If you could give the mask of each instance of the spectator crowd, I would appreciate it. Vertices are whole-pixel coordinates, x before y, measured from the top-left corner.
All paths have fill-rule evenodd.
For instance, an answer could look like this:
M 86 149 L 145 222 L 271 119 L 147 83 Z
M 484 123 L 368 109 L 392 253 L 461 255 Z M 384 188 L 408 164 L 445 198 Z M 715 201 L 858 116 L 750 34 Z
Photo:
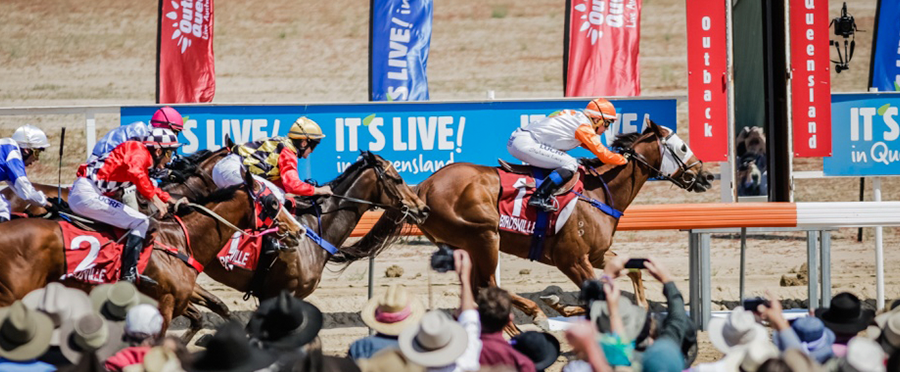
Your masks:
M 400 284 L 392 285 L 369 301 L 361 310 L 360 319 L 375 333 L 349 344 L 346 357 L 324 356 L 318 335 L 323 325 L 323 314 L 313 305 L 285 293 L 261 302 L 246 326 L 231 321 L 222 324 L 199 352 L 189 353 L 180 339 L 162 334 L 164 320 L 154 301 L 126 282 L 97 286 L 89 294 L 53 283 L 0 310 L 0 371 L 104 371 L 143 372 L 214 371 L 542 371 L 550 367 L 567 372 L 623 370 L 657 372 L 695 371 L 752 372 L 784 371 L 805 372 L 900 372 L 900 308 L 896 304 L 877 315 L 851 293 L 836 294 L 829 307 L 790 321 L 786 319 L 779 300 L 773 297 L 747 302 L 756 308 L 737 307 L 724 317 L 713 318 L 708 325 L 709 342 L 724 355 L 720 360 L 697 364 L 697 330 L 685 311 L 685 301 L 665 266 L 651 258 L 643 266 L 661 285 L 668 309 L 663 313 L 650 312 L 622 296 L 615 280 L 626 272 L 624 255 L 609 260 L 599 280 L 587 282 L 582 290 L 586 317 L 570 325 L 564 336 L 573 352 L 561 358 L 559 341 L 553 334 L 533 331 L 519 332 L 513 322 L 512 299 L 507 291 L 495 287 L 474 291 L 471 282 L 471 262 L 466 251 L 453 251 L 454 268 L 460 283 L 460 302 L 457 311 L 428 310 Z

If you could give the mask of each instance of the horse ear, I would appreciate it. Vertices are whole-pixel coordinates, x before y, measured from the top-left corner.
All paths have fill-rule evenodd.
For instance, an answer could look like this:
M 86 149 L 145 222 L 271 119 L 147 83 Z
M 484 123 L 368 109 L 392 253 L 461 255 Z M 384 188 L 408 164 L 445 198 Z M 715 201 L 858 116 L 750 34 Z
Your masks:
M 224 138 L 224 146 L 229 149 L 232 149 L 235 145 L 230 135 L 231 134 L 226 134 Z
M 664 138 L 665 137 L 660 126 L 649 118 L 649 116 L 645 116 L 645 120 L 647 121 L 647 126 L 656 136 L 660 138 Z
M 242 169 L 243 175 L 244 184 L 248 187 L 247 188 L 250 192 L 255 194 L 258 186 L 255 181 L 252 175 L 252 173 L 245 169 Z

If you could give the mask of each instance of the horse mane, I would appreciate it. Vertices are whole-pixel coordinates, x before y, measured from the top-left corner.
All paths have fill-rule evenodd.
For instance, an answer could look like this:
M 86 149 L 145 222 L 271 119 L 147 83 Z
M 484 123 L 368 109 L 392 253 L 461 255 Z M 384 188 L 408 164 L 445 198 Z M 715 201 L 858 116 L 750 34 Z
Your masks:
M 624 148 L 631 148 L 635 145 L 636 141 L 645 135 L 651 132 L 651 127 L 649 126 L 642 132 L 637 132 L 622 134 L 617 135 L 610 147 L 615 148 L 623 149 Z
M 342 183 L 352 174 L 364 167 L 367 164 L 364 158 L 360 157 L 357 161 L 352 164 L 347 168 L 340 174 L 332 180 L 326 183 L 325 185 L 334 186 Z
M 208 150 L 201 150 L 189 155 L 178 159 L 167 166 L 167 167 L 171 172 L 171 179 L 167 179 L 161 180 L 160 185 L 162 187 L 168 186 L 174 184 L 179 184 L 183 183 L 191 176 L 195 175 L 201 163 L 223 150 L 212 151 Z

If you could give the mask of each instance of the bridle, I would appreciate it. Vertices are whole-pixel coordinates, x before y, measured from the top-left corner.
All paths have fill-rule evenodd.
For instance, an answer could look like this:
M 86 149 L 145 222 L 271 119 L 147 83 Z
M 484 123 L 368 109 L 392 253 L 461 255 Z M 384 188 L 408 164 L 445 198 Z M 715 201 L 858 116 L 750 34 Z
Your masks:
M 675 171 L 667 173 L 663 170 L 651 165 L 644 155 L 638 153 L 632 148 L 624 148 L 623 151 L 627 153 L 636 161 L 640 164 L 648 168 L 656 174 L 652 177 L 668 180 L 682 189 L 689 190 L 694 187 L 699 178 L 699 173 L 689 180 L 687 177 L 688 171 L 699 165 L 702 167 L 702 161 L 698 160 L 688 165 L 682 157 L 677 156 L 667 144 L 677 134 L 671 131 L 666 137 L 661 139 L 657 134 L 656 139 L 660 149 L 661 163 L 669 159 L 675 163 L 681 177 L 677 178 L 672 177 Z
M 365 164 L 358 169 L 361 171 L 371 167 L 374 171 L 378 181 L 381 185 L 383 191 L 393 200 L 402 204 L 403 199 L 402 195 L 395 188 L 387 187 L 388 182 L 402 182 L 401 178 L 388 174 L 386 169 L 382 167 L 380 162 L 374 158 L 373 154 L 364 152 L 361 156 Z M 392 205 L 374 202 L 344 195 L 336 194 L 332 194 L 331 197 L 340 199 L 359 204 L 369 205 L 373 207 L 378 207 L 387 210 L 397 210 L 404 214 L 404 219 L 410 212 L 409 207 L 405 205 L 399 208 Z M 320 214 L 327 214 L 342 209 L 339 207 L 333 211 L 323 212 Z

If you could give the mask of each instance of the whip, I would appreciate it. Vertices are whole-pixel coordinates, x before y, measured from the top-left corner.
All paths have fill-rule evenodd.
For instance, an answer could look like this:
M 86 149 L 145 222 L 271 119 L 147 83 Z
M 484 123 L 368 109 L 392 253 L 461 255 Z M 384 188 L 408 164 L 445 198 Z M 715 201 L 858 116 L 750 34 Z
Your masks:
M 64 141 L 65 137 L 66 127 L 62 127 L 61 134 L 59 153 L 58 174 L 58 191 L 57 198 L 62 201 L 61 184 L 61 171 L 62 163 L 64 148 Z

